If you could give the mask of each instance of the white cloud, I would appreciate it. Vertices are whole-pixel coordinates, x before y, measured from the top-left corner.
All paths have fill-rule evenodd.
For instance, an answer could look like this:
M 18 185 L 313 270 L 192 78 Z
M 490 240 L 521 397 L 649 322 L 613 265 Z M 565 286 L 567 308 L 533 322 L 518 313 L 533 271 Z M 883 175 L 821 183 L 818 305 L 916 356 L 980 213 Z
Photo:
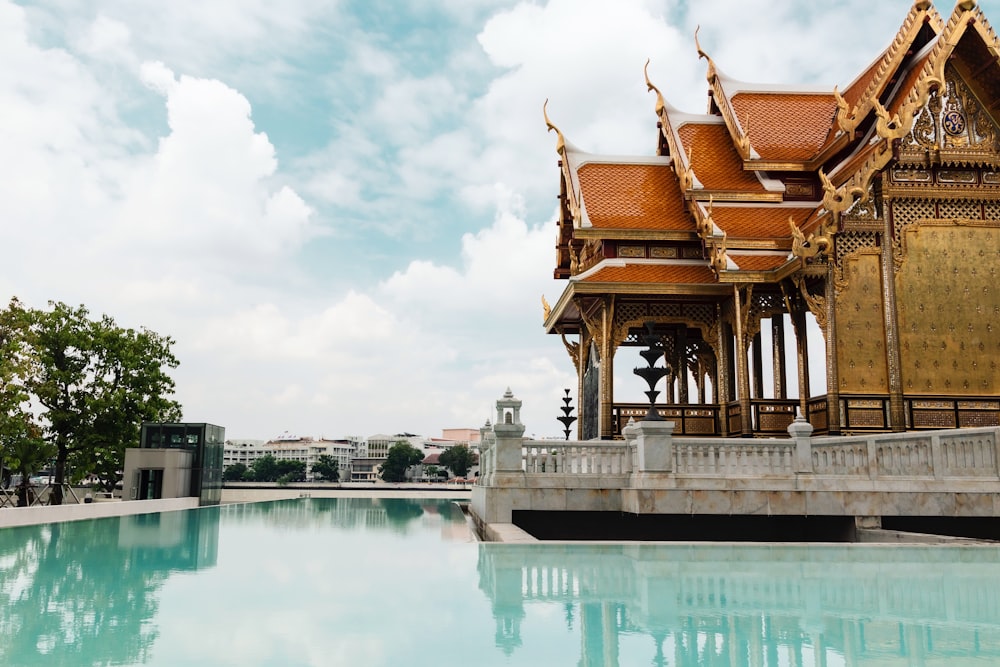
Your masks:
M 551 280 L 556 232 L 552 219 L 558 185 L 554 136 L 546 133 L 540 108 L 547 97 L 553 121 L 581 148 L 595 152 L 652 154 L 656 144 L 654 101 L 641 74 L 648 57 L 652 79 L 675 106 L 697 112 L 705 108 L 705 62 L 698 62 L 691 33 L 701 23 L 700 41 L 727 73 L 748 78 L 845 83 L 886 45 L 911 4 L 909 0 L 882 3 L 848 0 L 839 5 L 710 0 L 700 3 L 579 0 L 417 4 L 415 11 L 453 7 L 449 29 L 420 44 L 417 32 L 394 34 L 345 14 L 336 2 L 228 0 L 208 4 L 64 0 L 25 7 L 0 0 L 0 144 L 8 157 L 0 161 L 0 290 L 42 307 L 48 298 L 84 304 L 130 325 L 143 324 L 176 338 L 178 392 L 189 420 L 222 423 L 233 437 L 268 437 L 282 430 L 331 435 L 407 430 L 434 435 L 443 426 L 479 426 L 507 385 L 523 400 L 528 433 L 555 434 L 563 386 L 575 389 L 575 373 L 558 337 L 542 335 L 542 292 L 552 304 L 565 284 Z M 328 101 L 307 112 L 324 136 L 307 155 L 284 151 L 282 142 L 310 144 L 286 117 L 304 98 Z M 489 21 L 469 24 L 490 5 L 500 8 Z M 337 48 L 336 60 L 302 63 Z M 311 243 L 323 232 L 322 254 Z M 366 285 L 354 275 L 380 276 Z

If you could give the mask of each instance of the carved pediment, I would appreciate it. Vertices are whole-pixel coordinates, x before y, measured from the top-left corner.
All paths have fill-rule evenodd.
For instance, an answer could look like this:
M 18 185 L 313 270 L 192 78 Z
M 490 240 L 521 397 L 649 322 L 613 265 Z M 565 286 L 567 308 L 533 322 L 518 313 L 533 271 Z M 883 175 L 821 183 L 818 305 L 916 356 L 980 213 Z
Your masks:
M 927 101 L 915 116 L 911 131 L 902 138 L 900 161 L 904 163 L 930 163 L 953 164 L 996 163 L 1000 158 L 1000 130 L 993 119 L 952 66 L 945 67 L 945 86 L 930 91 Z

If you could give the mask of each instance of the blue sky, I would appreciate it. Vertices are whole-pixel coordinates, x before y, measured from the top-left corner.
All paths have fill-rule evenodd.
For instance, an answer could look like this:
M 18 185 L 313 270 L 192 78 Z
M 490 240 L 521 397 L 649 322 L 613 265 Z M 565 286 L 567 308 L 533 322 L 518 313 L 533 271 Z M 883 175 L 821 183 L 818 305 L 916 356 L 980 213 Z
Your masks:
M 553 281 L 557 174 L 554 136 L 546 133 L 540 109 L 548 97 L 550 116 L 572 142 L 589 152 L 650 154 L 656 146 L 654 100 L 644 87 L 642 65 L 651 58 L 650 76 L 674 106 L 698 113 L 706 106 L 705 62 L 697 59 L 692 34 L 699 23 L 701 44 L 728 75 L 757 82 L 847 84 L 888 44 L 911 6 L 909 0 L 824 3 L 751 0 L 560 0 L 521 2 L 499 0 L 329 1 L 208 0 L 163 3 L 144 0 L 0 1 L 0 294 L 41 308 L 50 299 L 85 305 L 128 326 L 146 326 L 176 339 L 178 397 L 188 420 L 222 424 L 230 437 L 268 438 L 284 431 L 325 437 L 407 431 L 437 436 L 442 428 L 480 427 L 507 386 L 526 402 L 522 416 L 530 435 L 558 435 L 562 388 L 576 386 L 572 365 L 558 338 L 541 334 L 541 294 L 554 304 L 564 285 Z M 618 362 L 618 384 L 642 394 L 628 360 Z M 1000 21 L 1000 1 L 982 2 L 987 15 Z M 937 3 L 945 17 L 953 5 Z

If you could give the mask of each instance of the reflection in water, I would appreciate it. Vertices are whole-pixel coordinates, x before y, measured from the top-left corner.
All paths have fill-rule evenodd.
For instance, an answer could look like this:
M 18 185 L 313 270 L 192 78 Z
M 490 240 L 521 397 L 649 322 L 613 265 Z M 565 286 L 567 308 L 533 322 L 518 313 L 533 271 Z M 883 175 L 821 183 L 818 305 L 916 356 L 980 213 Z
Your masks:
M 158 607 L 157 592 L 171 573 L 215 566 L 219 531 L 219 508 L 0 529 L 0 650 L 3 665 L 83 665 L 136 664 L 144 661 L 157 634 L 154 618 Z
M 318 528 L 329 526 L 352 530 L 389 530 L 404 534 L 421 518 L 440 517 L 443 536 L 453 535 L 455 539 L 466 540 L 468 536 L 465 517 L 460 508 L 454 501 L 442 499 L 420 499 L 359 497 L 355 498 L 319 498 L 295 499 L 263 503 L 248 503 L 228 508 L 241 518 L 258 518 L 276 527 L 293 530 L 307 527 Z
M 479 546 L 479 585 L 491 603 L 496 626 L 495 645 L 506 655 L 529 654 L 537 648 L 523 645 L 522 629 L 531 605 L 562 606 L 568 627 L 577 622 L 580 639 L 579 665 L 619 665 L 619 644 L 633 637 L 646 637 L 645 664 L 674 666 L 749 665 L 772 667 L 791 665 L 906 665 L 954 662 L 955 658 L 976 658 L 976 664 L 1000 664 L 1000 551 L 996 548 L 846 547 L 623 545 L 513 545 L 483 544 Z

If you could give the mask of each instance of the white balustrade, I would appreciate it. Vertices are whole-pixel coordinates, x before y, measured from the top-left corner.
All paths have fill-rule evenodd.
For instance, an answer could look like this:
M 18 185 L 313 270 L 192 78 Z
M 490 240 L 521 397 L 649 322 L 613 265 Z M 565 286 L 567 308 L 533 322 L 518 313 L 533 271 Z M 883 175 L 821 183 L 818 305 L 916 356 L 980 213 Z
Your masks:
M 633 469 L 633 448 L 622 441 L 539 441 L 525 440 L 523 447 L 523 469 L 526 473 L 556 475 L 574 474 L 583 475 L 629 474 Z

